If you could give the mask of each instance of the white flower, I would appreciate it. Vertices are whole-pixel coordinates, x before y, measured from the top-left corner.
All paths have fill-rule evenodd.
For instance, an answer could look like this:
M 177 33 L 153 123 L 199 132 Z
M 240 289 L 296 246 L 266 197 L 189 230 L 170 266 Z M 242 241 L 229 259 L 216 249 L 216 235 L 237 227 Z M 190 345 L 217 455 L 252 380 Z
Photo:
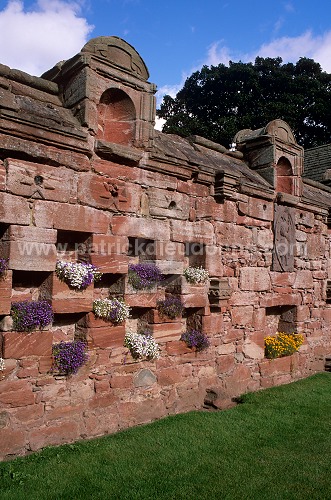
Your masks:
M 56 265 L 55 272 L 58 278 L 66 283 L 70 286 L 74 288 L 80 289 L 84 289 L 93 282 L 99 280 L 102 275 L 97 269 L 94 265 L 85 262 L 79 263 L 75 263 L 63 261 L 57 261 Z
M 96 316 L 113 322 L 114 323 L 121 323 L 127 319 L 130 315 L 131 308 L 125 304 L 125 302 L 121 299 L 114 298 L 112 299 L 98 299 L 94 300 L 93 305 L 93 311 Z
M 184 275 L 187 281 L 192 284 L 202 284 L 207 282 L 209 278 L 209 274 L 207 270 L 203 269 L 200 265 L 200 267 L 189 267 L 184 270 Z
M 146 359 L 150 360 L 155 359 L 159 357 L 160 350 L 159 346 L 155 340 L 151 335 L 146 334 L 141 334 L 130 332 L 126 333 L 124 341 L 124 347 L 127 347 L 130 351 L 131 354 L 134 359 Z
M 3 358 L 1 356 L 0 359 L 0 371 L 3 371 L 5 368 L 5 362 Z

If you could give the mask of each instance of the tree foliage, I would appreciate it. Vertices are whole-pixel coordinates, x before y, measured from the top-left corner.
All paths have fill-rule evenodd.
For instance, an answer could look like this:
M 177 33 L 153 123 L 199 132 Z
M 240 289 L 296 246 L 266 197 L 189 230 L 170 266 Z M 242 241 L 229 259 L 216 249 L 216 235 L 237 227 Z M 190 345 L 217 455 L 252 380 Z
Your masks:
M 242 129 L 258 129 L 275 119 L 281 119 L 287 122 L 292 129 L 298 143 L 307 148 L 331 142 L 331 74 L 322 71 L 320 64 L 311 59 L 301 57 L 296 64 L 290 63 L 282 64 L 282 58 L 267 58 L 257 57 L 254 63 L 230 62 L 228 67 L 223 64 L 216 66 L 203 66 L 201 70 L 193 73 L 186 81 L 183 88 L 178 92 L 175 98 L 165 95 L 157 116 L 166 120 L 163 131 L 167 133 L 174 133 L 182 136 L 199 135 L 229 147 L 235 134 Z

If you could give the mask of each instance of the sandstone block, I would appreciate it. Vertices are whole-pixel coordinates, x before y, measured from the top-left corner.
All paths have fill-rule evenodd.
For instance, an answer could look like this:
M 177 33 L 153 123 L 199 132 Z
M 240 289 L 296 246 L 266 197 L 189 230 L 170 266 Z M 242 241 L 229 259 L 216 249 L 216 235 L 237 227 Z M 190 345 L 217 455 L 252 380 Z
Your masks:
M 293 294 L 274 294 L 270 293 L 263 296 L 260 303 L 261 307 L 270 307 L 286 305 L 300 305 L 301 303 L 301 298 L 299 294 L 291 293 Z
M 36 226 L 46 228 L 52 228 L 69 231 L 75 231 L 91 233 L 107 233 L 109 225 L 109 220 L 108 216 L 105 212 L 101 212 L 97 209 L 80 205 L 56 203 L 57 202 L 37 201 L 34 206 L 34 214 Z
M 178 242 L 190 242 L 203 243 L 207 245 L 212 245 L 214 242 L 214 231 L 213 226 L 210 222 L 206 221 L 189 222 L 185 221 L 171 220 L 171 239 Z
M 0 219 L 2 223 L 10 224 L 14 224 L 29 225 L 31 217 L 30 212 L 29 204 L 27 200 L 18 197 L 8 193 L 4 193 L 0 192 Z
M 1 277 L 0 278 L 0 315 L 6 315 L 10 314 L 11 305 L 12 285 L 12 271 L 6 271 L 6 273 Z
M 177 181 L 177 185 L 176 187 L 179 192 L 187 194 L 191 196 L 204 198 L 209 196 L 209 187 L 202 184 L 195 183 L 190 180 L 184 181 L 183 181 L 179 179 Z M 160 186 L 161 187 L 165 186 L 164 185 L 164 184 Z
M 252 198 L 254 197 L 249 197 L 246 202 L 238 202 L 238 208 L 239 214 L 243 214 L 253 218 L 262 220 L 267 221 L 273 221 L 273 203 L 265 201 L 262 204 L 260 200 Z
M 125 274 L 128 272 L 128 266 L 129 260 L 128 256 L 124 255 L 109 255 L 91 254 L 91 264 L 96 265 L 102 273 L 106 273 Z
M 220 247 L 212 246 L 206 246 L 206 257 L 205 266 L 208 271 L 210 276 L 214 277 L 218 277 L 223 276 L 222 250 Z
M 178 340 L 171 340 L 173 341 L 167 343 L 166 346 L 166 351 L 169 356 L 175 356 L 183 354 L 191 353 L 191 349 L 187 347 L 186 343 L 182 341 Z
M 311 271 L 307 270 L 298 270 L 295 276 L 295 280 L 293 286 L 294 289 L 309 289 L 313 288 L 313 279 Z
M 155 257 L 157 260 L 170 261 L 175 261 L 180 262 L 184 260 L 185 254 L 185 247 L 184 243 L 182 243 L 171 241 L 157 240 L 154 245 L 155 251 Z
M 232 219 L 234 220 L 230 223 L 224 222 L 215 222 L 216 238 L 216 242 L 218 246 L 233 247 L 237 247 L 241 248 L 250 247 L 253 243 L 253 235 L 252 231 L 244 226 L 234 225 L 233 221 L 236 219 Z
M 157 302 L 160 300 L 164 300 L 164 290 L 159 290 L 155 292 L 149 292 L 151 293 L 141 291 L 141 292 L 129 294 L 125 294 L 124 298 L 127 305 L 131 307 L 136 307 L 153 308 L 157 307 Z
M 54 167 L 42 164 L 38 164 L 20 160 L 8 159 L 7 162 L 8 167 L 7 190 L 14 194 L 30 198 L 42 199 L 67 203 L 74 203 L 77 198 L 77 178 L 75 173 L 71 170 L 64 167 Z
M 233 292 L 229 300 L 229 305 L 232 306 L 240 306 L 253 305 L 257 305 L 258 303 L 258 297 L 255 292 L 251 292 L 250 292 L 237 291 Z
M 14 430 L 6 428 L 0 430 L 0 456 L 3 460 L 7 455 L 20 454 L 25 450 L 26 440 L 25 434 L 23 430 Z
M 80 434 L 79 431 L 79 422 L 73 419 L 71 422 L 63 421 L 57 425 L 53 425 L 45 427 L 41 427 L 36 430 L 32 430 L 29 434 L 29 438 L 28 436 L 31 451 L 36 451 L 41 448 L 47 446 L 54 445 L 58 445 L 70 442 L 77 440 Z
M 243 353 L 246 358 L 248 358 L 256 360 L 262 360 L 264 357 L 264 348 L 252 342 L 246 342 L 243 347 Z
M 260 371 L 262 377 L 268 377 L 276 375 L 290 373 L 291 369 L 291 356 L 285 356 L 287 357 L 278 358 L 269 360 L 269 359 L 265 360 L 260 363 Z
M 10 332 L 3 332 L 2 336 L 3 338 L 3 358 L 10 358 L 19 359 L 21 358 L 31 356 L 51 356 L 52 350 L 52 340 L 53 338 L 51 332 L 47 331 L 37 331 L 32 333 Z
M 153 215 L 186 220 L 189 215 L 190 205 L 191 207 L 189 196 L 178 192 L 155 188 L 151 188 L 148 192 L 149 201 L 150 205 L 150 213 L 153 217 Z
M 199 294 L 201 295 L 195 294 L 184 294 L 186 295 L 182 295 L 182 302 L 185 308 L 198 307 L 206 307 L 208 304 L 208 298 L 206 294 Z
M 140 198 L 143 189 L 137 184 L 135 184 L 104 175 L 103 176 L 90 173 L 80 175 L 78 186 L 78 198 L 81 203 L 95 207 L 117 212 L 138 213 L 139 208 Z
M 225 387 L 227 395 L 231 397 L 239 396 L 248 390 L 249 385 L 251 381 L 251 371 L 249 367 L 238 363 L 235 367 L 232 373 L 225 378 Z
M 240 269 L 239 289 L 240 287 L 242 290 L 251 291 L 266 291 L 270 290 L 270 278 L 268 270 L 264 268 L 256 267 L 244 267 Z
M 7 246 L 7 255 L 9 259 L 9 267 L 14 270 L 37 271 L 41 271 L 50 272 L 55 270 L 56 260 L 56 248 L 54 244 L 49 244 L 33 241 L 35 242 L 20 240 L 18 241 L 12 241 L 3 243 Z M 0 248 L 4 245 L 0 243 Z
M 210 334 L 214 336 L 221 333 L 223 329 L 223 319 L 222 314 L 218 313 L 216 314 L 212 314 L 208 316 L 203 316 L 202 319 L 202 329 L 206 334 Z
M 103 327 L 94 328 L 94 327 L 87 328 L 86 332 L 88 341 L 91 347 L 107 348 L 118 347 L 123 347 L 125 332 L 125 325 L 112 326 L 114 325 L 107 325 Z
M 111 226 L 113 234 L 116 235 L 138 237 L 154 240 L 170 240 L 170 230 L 168 221 L 158 220 L 147 218 L 142 218 L 122 216 L 113 216 L 111 220 Z
M 133 383 L 134 387 L 148 387 L 154 384 L 157 380 L 157 378 L 154 373 L 150 370 L 146 369 L 142 369 L 135 375 L 133 379 Z
M 157 342 L 167 342 L 173 340 L 178 340 L 182 332 L 182 325 L 180 321 L 176 323 L 168 323 L 154 324 L 150 325 L 152 333 Z
M 242 306 L 240 307 L 233 307 L 231 310 L 232 323 L 235 325 L 250 326 L 252 325 L 253 319 L 253 306 Z

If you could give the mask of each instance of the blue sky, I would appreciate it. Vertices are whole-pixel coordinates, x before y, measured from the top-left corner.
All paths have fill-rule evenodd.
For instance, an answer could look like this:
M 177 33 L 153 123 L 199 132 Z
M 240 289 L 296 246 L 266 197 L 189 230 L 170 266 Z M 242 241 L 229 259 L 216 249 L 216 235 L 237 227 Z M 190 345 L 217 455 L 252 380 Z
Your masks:
M 144 60 L 150 72 L 150 81 L 156 84 L 159 90 L 159 101 L 164 93 L 175 94 L 183 85 L 185 78 L 204 64 L 228 63 L 229 60 L 253 61 L 256 56 L 282 57 L 284 61 L 297 61 L 301 56 L 310 57 L 319 62 L 324 70 L 331 73 L 331 3 L 327 0 L 274 0 L 268 2 L 264 0 L 207 0 L 203 1 L 187 0 L 19 0 L 0 0 L 0 63 L 38 75 L 59 61 L 70 57 L 77 53 L 88 39 L 100 36 L 119 36 L 134 46 Z

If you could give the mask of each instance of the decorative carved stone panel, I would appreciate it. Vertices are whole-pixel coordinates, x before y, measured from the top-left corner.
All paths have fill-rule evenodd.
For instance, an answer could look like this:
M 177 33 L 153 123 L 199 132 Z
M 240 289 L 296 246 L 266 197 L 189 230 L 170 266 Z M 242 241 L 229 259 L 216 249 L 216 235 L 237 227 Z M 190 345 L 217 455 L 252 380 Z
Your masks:
M 274 221 L 274 242 L 272 266 L 272 271 L 289 272 L 294 271 L 294 252 L 296 243 L 295 236 L 295 221 L 293 208 L 286 206 L 275 204 Z
M 232 293 L 232 290 L 228 283 L 227 278 L 211 278 L 209 285 L 208 297 L 210 306 L 220 306 L 221 302 L 229 299 Z

